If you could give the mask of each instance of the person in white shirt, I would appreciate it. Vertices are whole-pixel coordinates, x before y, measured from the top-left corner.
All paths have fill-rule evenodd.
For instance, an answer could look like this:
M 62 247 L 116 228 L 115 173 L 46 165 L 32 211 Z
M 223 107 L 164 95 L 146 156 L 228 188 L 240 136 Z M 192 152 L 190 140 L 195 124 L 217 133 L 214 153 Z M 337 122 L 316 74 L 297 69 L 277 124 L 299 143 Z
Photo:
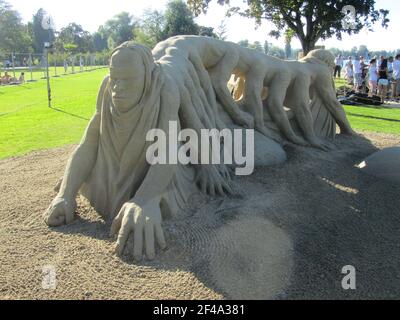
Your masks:
M 335 64 L 334 77 L 336 78 L 337 74 L 340 79 L 341 77 L 341 70 L 343 66 L 343 59 L 341 55 L 338 55 L 335 59 Z
M 346 63 L 345 68 L 346 78 L 349 85 L 354 85 L 353 67 L 352 61 L 352 57 L 349 57 L 348 61 Z
M 376 94 L 377 87 L 378 81 L 378 73 L 376 63 L 377 63 L 376 59 L 372 59 L 370 62 L 369 71 L 369 94 L 368 92 L 369 97 L 371 97 Z
M 395 99 L 397 98 L 399 93 L 400 93 L 399 89 L 400 81 L 400 54 L 397 54 L 394 61 L 393 62 L 393 69 L 392 88 L 392 98 Z
M 362 69 L 361 64 L 358 57 L 357 55 L 353 63 L 354 82 L 354 90 L 357 92 L 359 92 L 360 88 L 362 85 Z

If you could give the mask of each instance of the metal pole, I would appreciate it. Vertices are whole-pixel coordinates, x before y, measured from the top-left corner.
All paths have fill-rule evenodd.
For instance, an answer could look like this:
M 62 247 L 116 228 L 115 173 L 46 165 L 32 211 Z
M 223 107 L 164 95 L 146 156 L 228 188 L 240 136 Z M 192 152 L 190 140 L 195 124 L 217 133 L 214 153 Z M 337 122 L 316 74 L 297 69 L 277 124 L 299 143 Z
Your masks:
M 45 49 L 45 50 L 42 54 L 42 58 L 41 67 L 44 67 L 43 74 L 43 79 L 46 79 L 47 77 L 47 72 L 46 67 L 48 64 L 48 59 L 46 58 L 47 56 L 47 49 Z M 45 60 L 45 65 L 43 64 L 43 60 Z
M 55 73 L 55 77 L 58 77 L 57 72 L 57 56 L 55 50 L 53 54 L 54 60 L 54 65 Z
M 29 61 L 29 66 L 31 77 L 31 82 L 33 81 L 33 77 L 32 64 L 33 60 L 32 59 L 32 55 L 30 52 L 29 56 L 29 60 L 28 63 Z
M 49 52 L 48 48 L 45 48 L 46 60 L 46 67 L 47 83 L 48 101 L 48 107 L 51 108 L 51 89 L 50 85 L 49 68 Z
M 11 56 L 12 62 L 13 74 L 14 80 L 16 78 L 15 69 L 14 52 L 13 54 L 12 52 L 12 58 Z

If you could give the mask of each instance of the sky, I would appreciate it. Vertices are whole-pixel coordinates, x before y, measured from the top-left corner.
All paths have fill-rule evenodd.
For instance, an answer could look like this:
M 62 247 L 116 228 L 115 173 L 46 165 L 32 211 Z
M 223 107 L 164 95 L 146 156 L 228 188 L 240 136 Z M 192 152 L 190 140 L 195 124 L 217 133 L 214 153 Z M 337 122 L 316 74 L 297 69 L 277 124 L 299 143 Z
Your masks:
M 163 11 L 168 0 L 114 0 L 110 1 L 98 0 L 17 0 L 7 0 L 21 15 L 25 22 L 31 20 L 34 13 L 42 7 L 53 17 L 57 31 L 71 22 L 79 23 L 86 30 L 93 32 L 97 30 L 100 25 L 122 11 L 126 11 L 139 18 L 145 9 L 155 9 Z M 324 45 L 328 48 L 333 47 L 350 50 L 353 46 L 366 45 L 369 50 L 395 50 L 400 48 L 400 21 L 398 17 L 400 13 L 400 0 L 376 0 L 376 8 L 382 8 L 390 10 L 389 19 L 391 20 L 387 29 L 381 28 L 378 23 L 374 28 L 375 32 L 362 31 L 357 35 L 344 35 L 342 41 L 333 38 L 323 42 L 319 42 L 318 45 Z M 217 28 L 225 18 L 225 23 L 227 30 L 227 40 L 235 42 L 248 38 L 250 42 L 258 41 L 262 43 L 266 40 L 270 43 L 283 47 L 283 40 L 277 40 L 268 36 L 269 31 L 273 29 L 272 25 L 266 21 L 256 30 L 254 20 L 237 16 L 226 18 L 225 13 L 228 7 L 218 5 L 216 0 L 212 0 L 207 13 L 196 18 L 196 22 L 201 25 Z M 295 38 L 292 43 L 292 48 L 301 48 L 300 42 Z M 241 5 L 243 0 L 231 0 L 232 5 Z

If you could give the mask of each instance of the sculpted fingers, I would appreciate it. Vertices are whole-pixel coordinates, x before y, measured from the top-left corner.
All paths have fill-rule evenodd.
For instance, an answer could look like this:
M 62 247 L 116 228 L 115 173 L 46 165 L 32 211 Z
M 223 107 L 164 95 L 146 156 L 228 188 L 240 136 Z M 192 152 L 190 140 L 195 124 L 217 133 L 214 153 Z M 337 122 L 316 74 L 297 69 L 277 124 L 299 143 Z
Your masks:
M 157 242 L 161 249 L 165 249 L 166 247 L 166 243 L 163 231 L 160 223 L 155 223 L 154 227 L 155 231 L 155 234 Z
M 225 196 L 225 193 L 223 189 L 222 183 L 220 183 L 217 185 L 218 193 L 220 196 Z
M 120 212 L 118 214 L 114 219 L 111 226 L 110 233 L 110 237 L 112 237 L 117 234 L 118 231 L 120 230 L 123 216 L 123 207 Z
M 151 222 L 147 221 L 144 229 L 145 239 L 145 243 L 146 255 L 148 259 L 153 260 L 155 256 L 155 249 L 154 232 L 155 232 L 154 228 L 154 224 Z
M 49 226 L 52 227 L 56 227 L 61 225 L 65 223 L 65 217 L 64 210 L 61 209 L 52 205 L 51 205 L 43 215 L 45 223 Z
M 55 198 L 44 214 L 43 217 L 46 224 L 51 227 L 57 227 L 63 225 L 63 224 L 72 222 L 74 217 L 74 207 L 70 208 L 67 205 L 67 201 L 62 198 Z M 73 211 L 70 215 L 69 213 L 73 208 Z M 68 214 L 68 220 L 66 219 Z
M 215 197 L 215 187 L 217 183 L 218 185 L 218 182 L 208 181 L 208 185 L 207 189 L 209 190 L 209 195 L 213 197 Z
M 203 173 L 202 173 L 200 174 L 199 175 L 198 180 L 198 184 L 200 187 L 202 193 L 205 194 L 207 193 L 206 187 L 207 187 L 206 177 L 203 176 Z
M 69 224 L 73 222 L 75 217 L 76 203 L 72 202 L 73 203 L 70 203 L 66 201 L 65 204 L 66 208 L 65 213 L 65 220 L 66 224 Z
M 118 237 L 115 250 L 118 255 L 122 255 L 124 248 L 130 233 L 132 230 L 132 215 L 126 214 L 125 214 L 122 219 L 121 226 L 118 235 Z
M 222 181 L 222 183 L 221 183 L 223 188 L 226 192 L 229 195 L 233 195 L 234 193 L 229 183 L 228 182 Z
M 140 261 L 142 259 L 143 253 L 143 240 L 144 226 L 142 221 L 137 221 L 134 228 L 134 258 L 136 261 Z

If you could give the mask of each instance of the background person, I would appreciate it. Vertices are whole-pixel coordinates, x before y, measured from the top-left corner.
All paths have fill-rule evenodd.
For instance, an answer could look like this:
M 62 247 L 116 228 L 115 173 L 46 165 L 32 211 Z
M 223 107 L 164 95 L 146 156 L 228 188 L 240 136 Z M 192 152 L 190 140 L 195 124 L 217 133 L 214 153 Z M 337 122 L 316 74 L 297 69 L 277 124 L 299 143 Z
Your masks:
M 400 54 L 397 54 L 394 61 L 393 62 L 393 69 L 392 88 L 392 99 L 397 99 L 399 92 L 400 76 Z
M 362 85 L 362 69 L 360 61 L 358 56 L 356 56 L 354 61 L 353 64 L 354 82 L 354 90 L 357 92 L 359 92 Z
M 335 59 L 335 64 L 334 77 L 336 78 L 337 74 L 340 79 L 341 77 L 341 71 L 343 64 L 343 59 L 341 55 L 338 55 Z
M 349 85 L 354 85 L 354 77 L 353 70 L 352 57 L 349 57 L 349 59 L 346 64 L 345 67 L 345 76 Z
M 389 87 L 388 72 L 388 60 L 384 58 L 380 65 L 379 70 L 378 88 L 378 92 L 381 98 L 382 103 L 384 103 L 387 95 L 388 85 Z
M 1 83 L 4 85 L 6 85 L 10 83 L 11 81 L 11 76 L 7 73 L 9 72 L 5 72 L 5 74 L 1 79 Z
M 22 72 L 18 80 L 19 83 L 21 84 L 25 83 L 25 74 L 26 73 Z
M 376 94 L 377 87 L 378 83 L 378 72 L 376 64 L 377 63 L 376 59 L 372 59 L 370 62 L 369 71 L 368 69 L 369 77 L 369 91 L 368 95 L 371 97 Z
M 393 78 L 393 64 L 394 60 L 392 56 L 391 55 L 388 59 L 388 72 L 389 80 Z

